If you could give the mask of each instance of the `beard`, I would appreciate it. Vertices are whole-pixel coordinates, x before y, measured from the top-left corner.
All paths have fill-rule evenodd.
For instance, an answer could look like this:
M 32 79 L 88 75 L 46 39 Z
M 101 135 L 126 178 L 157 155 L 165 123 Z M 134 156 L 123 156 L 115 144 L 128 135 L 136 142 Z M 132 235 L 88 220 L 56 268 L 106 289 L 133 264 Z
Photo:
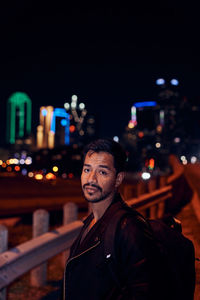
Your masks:
M 112 191 L 105 193 L 103 193 L 102 188 L 96 185 L 92 184 L 84 184 L 82 188 L 85 200 L 90 203 L 97 203 L 102 201 L 106 199 L 112 192 Z M 94 187 L 98 189 L 100 193 L 99 197 L 98 197 L 91 199 L 86 196 L 84 191 L 85 187 L 86 187 L 89 186 Z M 94 193 L 89 193 L 88 191 L 88 193 L 91 197 L 93 194 Z

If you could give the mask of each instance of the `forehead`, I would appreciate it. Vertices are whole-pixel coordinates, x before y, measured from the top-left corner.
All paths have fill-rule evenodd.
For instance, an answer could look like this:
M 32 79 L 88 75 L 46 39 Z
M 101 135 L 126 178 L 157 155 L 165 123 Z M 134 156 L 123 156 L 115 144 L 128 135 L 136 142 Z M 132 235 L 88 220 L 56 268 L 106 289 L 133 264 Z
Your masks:
M 98 152 L 88 151 L 88 153 L 86 155 L 84 162 L 84 164 L 94 165 L 98 166 L 99 165 L 106 165 L 111 168 L 114 168 L 114 161 L 113 157 L 110 153 L 101 151 L 102 152 Z

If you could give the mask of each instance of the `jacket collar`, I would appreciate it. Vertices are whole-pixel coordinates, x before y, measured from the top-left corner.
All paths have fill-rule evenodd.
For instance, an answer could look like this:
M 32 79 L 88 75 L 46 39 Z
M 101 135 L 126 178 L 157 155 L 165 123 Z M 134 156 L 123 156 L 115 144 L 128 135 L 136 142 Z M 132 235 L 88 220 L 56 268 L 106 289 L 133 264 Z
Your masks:
M 106 210 L 103 215 L 90 230 L 87 234 L 83 241 L 80 243 L 83 232 L 85 231 L 87 227 L 90 223 L 93 218 L 93 213 L 92 213 L 83 221 L 84 225 L 81 230 L 71 250 L 71 256 L 77 255 L 77 252 L 79 255 L 79 253 L 84 251 L 88 248 L 95 244 L 97 241 L 101 240 L 101 238 L 114 212 L 119 209 L 126 205 L 119 194 L 116 194 L 112 202 Z

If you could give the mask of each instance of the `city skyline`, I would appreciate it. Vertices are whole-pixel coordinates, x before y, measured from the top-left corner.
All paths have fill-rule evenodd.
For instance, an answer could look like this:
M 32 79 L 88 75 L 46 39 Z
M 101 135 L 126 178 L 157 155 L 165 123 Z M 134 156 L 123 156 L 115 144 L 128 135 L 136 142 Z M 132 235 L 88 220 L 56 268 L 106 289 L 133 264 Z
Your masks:
M 134 102 L 145 100 L 155 100 L 157 93 L 155 82 L 157 78 L 162 77 L 169 79 L 176 78 L 180 81 L 180 88 L 182 92 L 189 100 L 198 104 L 199 100 L 199 50 L 195 36 L 195 29 L 198 25 L 193 11 L 184 5 L 180 6 L 176 3 L 165 3 L 152 7 L 138 4 L 135 8 L 113 6 L 109 4 L 105 7 L 90 7 L 69 5 L 66 10 L 65 6 L 40 4 L 36 5 L 23 1 L 19 4 L 4 4 L 2 11 L 1 26 L 2 40 L 0 60 L 0 101 L 1 111 L 5 111 L 6 101 L 13 92 L 20 91 L 27 93 L 33 102 L 33 128 L 38 122 L 38 111 L 40 106 L 52 105 L 56 107 L 62 107 L 65 102 L 70 100 L 71 95 L 76 94 L 81 101 L 85 102 L 89 112 L 95 115 L 98 123 L 100 136 L 112 136 L 121 134 L 130 118 L 130 109 Z M 5 116 L 1 117 L 1 137 L 5 131 Z

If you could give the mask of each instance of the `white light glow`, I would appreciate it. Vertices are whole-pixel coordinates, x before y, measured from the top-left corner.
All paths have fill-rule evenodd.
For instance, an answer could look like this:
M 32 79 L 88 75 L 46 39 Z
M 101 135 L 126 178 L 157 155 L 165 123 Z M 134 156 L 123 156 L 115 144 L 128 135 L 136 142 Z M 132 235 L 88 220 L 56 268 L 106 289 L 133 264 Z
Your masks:
M 191 159 L 191 163 L 194 164 L 197 162 L 197 157 L 196 156 L 192 156 Z
M 179 158 L 183 161 L 186 160 L 186 157 L 184 155 Z
M 150 179 L 151 175 L 151 174 L 147 172 L 143 172 L 141 176 L 142 178 L 142 179 L 146 180 Z
M 79 109 L 82 110 L 85 108 L 85 104 L 84 103 L 80 103 L 79 105 Z
M 179 81 L 176 79 L 172 79 L 171 82 L 172 85 L 177 86 L 179 85 Z
M 71 109 L 70 108 L 70 104 L 66 102 L 64 105 L 64 108 L 67 110 Z
M 20 159 L 19 163 L 23 165 L 25 162 L 25 160 L 24 159 Z
M 161 143 L 158 142 L 155 144 L 156 148 L 160 148 L 161 147 Z
M 156 84 L 158 85 L 162 85 L 165 84 L 165 80 L 162 78 L 160 78 L 156 80 Z
M 78 98 L 77 95 L 72 95 L 71 99 L 73 99 L 71 100 L 76 102 Z
M 118 136 L 114 136 L 113 139 L 115 142 L 119 142 L 119 137 Z
M 76 102 L 72 102 L 71 104 L 71 108 L 74 109 L 75 109 L 77 105 Z

